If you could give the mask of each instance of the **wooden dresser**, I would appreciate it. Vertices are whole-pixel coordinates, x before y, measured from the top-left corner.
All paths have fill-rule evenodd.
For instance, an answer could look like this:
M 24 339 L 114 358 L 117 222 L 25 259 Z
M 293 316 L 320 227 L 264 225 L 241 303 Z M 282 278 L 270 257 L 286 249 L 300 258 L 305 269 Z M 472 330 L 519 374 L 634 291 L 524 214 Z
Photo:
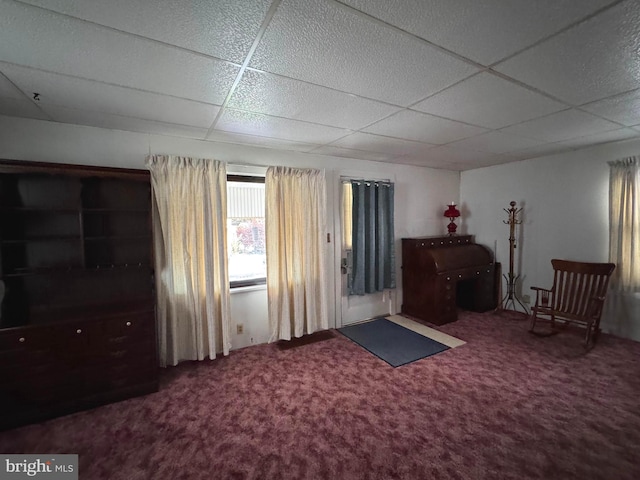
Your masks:
M 149 174 L 144 171 L 5 161 L 0 161 L 0 279 L 5 291 L 0 307 L 0 429 L 5 429 L 158 390 L 158 383 L 151 230 L 151 196 Z
M 498 301 L 497 283 L 496 278 L 499 274 L 499 265 L 495 264 L 491 253 L 486 247 L 474 243 L 471 235 L 454 236 L 407 238 L 402 239 L 402 262 L 403 296 L 402 313 L 429 323 L 440 325 L 457 320 L 457 308 L 480 312 L 496 308 Z

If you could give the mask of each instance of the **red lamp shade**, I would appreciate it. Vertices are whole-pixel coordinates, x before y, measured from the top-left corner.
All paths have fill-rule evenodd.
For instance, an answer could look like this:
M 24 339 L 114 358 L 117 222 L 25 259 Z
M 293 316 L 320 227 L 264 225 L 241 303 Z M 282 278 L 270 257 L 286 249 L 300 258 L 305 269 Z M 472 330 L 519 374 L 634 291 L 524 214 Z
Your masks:
M 455 203 L 451 203 L 447 208 L 444 213 L 444 217 L 450 218 L 450 222 L 447 227 L 449 236 L 452 236 L 456 234 L 457 225 L 455 223 L 455 218 L 460 217 L 460 211 L 456 207 Z
M 444 217 L 450 218 L 456 218 L 460 216 L 460 213 L 455 204 L 449 204 L 447 209 L 444 213 Z

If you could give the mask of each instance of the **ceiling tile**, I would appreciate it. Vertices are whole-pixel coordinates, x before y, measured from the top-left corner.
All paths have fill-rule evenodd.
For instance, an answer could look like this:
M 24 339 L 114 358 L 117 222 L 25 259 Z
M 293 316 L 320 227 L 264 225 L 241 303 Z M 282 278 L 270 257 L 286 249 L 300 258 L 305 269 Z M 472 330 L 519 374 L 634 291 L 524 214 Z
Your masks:
M 0 64 L 0 97 L 11 98 L 17 100 L 25 100 L 27 99 L 23 93 L 6 77 L 2 74 L 2 70 L 4 70 L 4 66 Z
M 366 126 L 384 117 L 396 112 L 399 108 L 371 100 L 296 80 L 266 73 L 246 70 L 228 105 L 233 108 L 345 128 L 356 129 Z
M 572 148 L 568 146 L 563 146 L 558 143 L 547 143 L 534 147 L 515 152 L 510 152 L 509 156 L 510 155 L 520 160 L 545 156 L 566 152 L 572 150 Z
M 40 92 L 40 105 L 55 105 L 78 109 L 184 125 L 209 128 L 219 110 L 217 106 L 121 87 L 20 67 L 4 64 L 0 64 L 7 77 L 25 92 Z
M 443 1 L 439 0 L 341 0 L 345 3 L 387 22 L 485 65 L 489 65 L 534 43 L 612 2 L 614 0 L 494 0 L 490 2 L 474 0 Z
M 1 115 L 38 119 L 49 120 L 49 117 L 44 113 L 31 101 L 25 98 L 21 99 L 17 99 L 8 97 L 0 96 L 0 115 Z
M 251 61 L 252 67 L 398 105 L 407 106 L 477 71 L 477 68 L 444 53 L 421 40 L 364 17 L 337 3 L 314 0 L 284 0 L 278 9 Z
M 304 143 L 259 136 L 238 134 L 214 130 L 207 137 L 207 141 L 241 144 L 245 144 L 268 148 L 274 148 L 282 150 L 289 150 L 293 151 L 308 152 L 319 145 Z
M 393 158 L 389 163 L 404 165 L 410 165 L 424 167 L 453 170 L 461 170 L 457 165 L 452 165 L 450 162 L 431 159 L 422 154 L 410 154 Z
M 356 132 L 333 143 L 332 145 L 345 148 L 356 149 L 374 152 L 386 153 L 394 155 L 402 155 L 423 152 L 433 147 L 433 145 L 425 143 L 405 140 L 360 132 Z
M 413 106 L 412 109 L 489 128 L 499 128 L 565 109 L 565 105 L 555 101 L 489 73 L 480 73 L 453 86 Z
M 408 110 L 404 110 L 365 129 L 366 132 L 434 144 L 442 144 L 479 134 L 486 131 L 486 129 L 436 117 L 430 115 Z
M 92 112 L 56 106 L 43 106 L 43 110 L 51 116 L 56 122 L 91 126 L 115 130 L 120 130 L 161 135 L 198 139 L 204 139 L 208 129 L 152 121 L 108 114 L 97 112 Z
M 249 50 L 272 1 L 270 0 L 215 0 L 108 0 L 25 0 L 28 3 L 124 31 L 129 32 L 241 64 Z
M 325 145 L 317 148 L 308 153 L 355 159 L 375 161 L 389 161 L 397 155 L 350 149 L 342 148 L 331 145 Z
M 501 132 L 548 142 L 556 142 L 617 129 L 621 126 L 608 121 L 574 109 L 570 109 L 547 116 L 529 121 L 502 129 Z
M 495 131 L 486 133 L 449 144 L 452 147 L 457 147 L 472 150 L 498 154 L 530 148 L 538 145 L 542 142 L 540 141 Z
M 0 18 L 0 60 L 12 63 L 134 88 L 217 104 L 222 104 L 239 70 L 236 66 L 147 40 L 110 30 L 37 8 L 13 2 L 3 2 Z
M 631 138 L 640 137 L 640 132 L 634 130 L 630 128 L 622 128 L 622 129 L 610 131 L 564 141 L 554 144 L 560 147 L 578 148 L 591 146 L 599 144 L 630 139 Z
M 498 65 L 497 70 L 544 91 L 565 101 L 578 105 L 630 90 L 638 87 L 638 52 L 640 48 L 640 2 L 632 0 L 620 3 L 611 9 L 552 38 Z
M 214 128 L 219 130 L 244 134 L 276 138 L 306 143 L 323 144 L 331 142 L 350 133 L 350 130 L 342 129 L 277 117 L 226 108 Z
M 480 162 L 484 165 L 493 161 L 497 161 L 501 158 L 500 155 L 484 152 L 479 152 L 448 145 L 433 148 L 428 152 L 427 157 L 434 160 L 441 161 L 472 165 Z
M 580 108 L 595 114 L 623 124 L 629 126 L 635 125 L 640 123 L 640 89 L 626 93 L 581 106 Z

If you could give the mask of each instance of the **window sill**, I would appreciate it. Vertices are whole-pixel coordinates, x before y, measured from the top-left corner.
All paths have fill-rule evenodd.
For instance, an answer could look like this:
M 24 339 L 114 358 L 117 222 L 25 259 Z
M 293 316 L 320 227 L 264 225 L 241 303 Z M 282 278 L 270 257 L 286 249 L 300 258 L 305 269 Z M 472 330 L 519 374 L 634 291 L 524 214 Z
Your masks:
M 231 287 L 230 289 L 230 293 L 231 295 L 235 294 L 248 292 L 262 290 L 266 290 L 267 287 L 266 284 L 259 284 L 257 285 L 246 286 L 238 287 Z

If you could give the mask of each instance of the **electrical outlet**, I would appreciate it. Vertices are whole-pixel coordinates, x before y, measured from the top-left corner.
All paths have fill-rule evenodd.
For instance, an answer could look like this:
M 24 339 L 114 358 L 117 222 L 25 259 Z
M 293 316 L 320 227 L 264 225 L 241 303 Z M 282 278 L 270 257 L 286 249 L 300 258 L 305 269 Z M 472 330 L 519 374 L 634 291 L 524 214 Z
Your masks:
M 528 304 L 530 304 L 531 298 L 530 300 L 530 295 L 523 295 L 523 303 Z
M 237 334 L 243 334 L 244 330 L 244 325 L 242 324 L 237 324 Z

